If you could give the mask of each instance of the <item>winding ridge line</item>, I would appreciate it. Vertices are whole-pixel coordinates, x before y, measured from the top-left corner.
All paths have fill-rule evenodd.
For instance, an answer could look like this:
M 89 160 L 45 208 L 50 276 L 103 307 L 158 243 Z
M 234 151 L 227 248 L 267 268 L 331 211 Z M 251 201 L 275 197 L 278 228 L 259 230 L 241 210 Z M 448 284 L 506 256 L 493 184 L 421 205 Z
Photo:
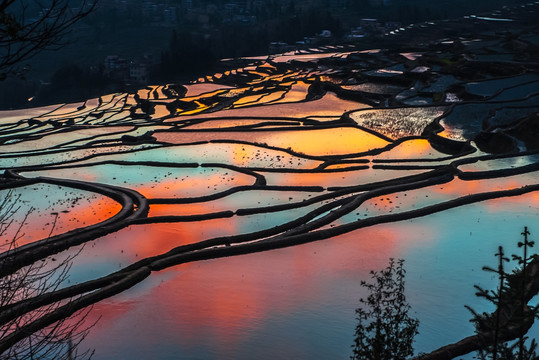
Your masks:
M 481 97 L 468 91 L 468 84 L 481 79 L 503 80 L 537 72 L 534 62 L 518 60 L 535 49 L 530 44 L 520 53 L 504 38 L 497 39 L 500 47 L 514 51 L 515 61 L 477 63 L 469 55 L 482 55 L 481 50 L 467 49 L 466 35 L 458 34 L 453 44 L 434 43 L 416 50 L 416 60 L 405 61 L 401 50 L 373 54 L 342 48 L 325 58 L 321 51 L 312 51 L 319 59 L 309 59 L 310 50 L 290 57 L 276 55 L 260 61 L 243 60 L 244 66 L 219 76 L 208 76 L 205 81 L 226 87 L 187 97 L 188 86 L 171 85 L 151 87 L 129 94 L 114 94 L 97 99 L 97 106 L 88 101 L 80 106 L 64 104 L 29 118 L 0 125 L 0 168 L 7 171 L 0 179 L 0 190 L 5 191 L 33 184 L 50 184 L 101 194 L 119 203 L 122 210 L 106 220 L 28 244 L 0 254 L 0 276 L 8 276 L 29 265 L 127 227 L 161 223 L 198 222 L 214 219 L 249 220 L 261 214 L 266 215 L 273 224 L 265 228 L 252 227 L 248 232 L 205 239 L 172 248 L 165 252 L 136 261 L 113 273 L 8 304 L 0 309 L 0 326 L 48 305 L 58 304 L 53 310 L 7 333 L 0 340 L 0 354 L 32 334 L 106 298 L 116 295 L 143 281 L 153 272 L 186 263 L 260 252 L 328 239 L 371 226 L 413 219 L 488 200 L 539 192 L 539 185 L 533 177 L 539 169 L 537 143 L 515 129 L 525 122 L 533 130 L 537 107 L 533 104 L 537 91 L 519 95 L 518 90 L 525 82 L 503 87 L 500 91 L 518 97 L 507 101 L 492 100 L 496 95 Z M 36 171 L 54 174 L 54 170 L 87 168 L 89 173 L 100 165 L 139 166 L 149 168 L 219 168 L 252 177 L 252 185 L 233 186 L 201 196 L 146 198 L 134 189 L 77 180 L 60 179 L 53 176 L 28 178 Z M 246 140 L 210 138 L 200 142 L 191 134 L 224 133 L 233 138 L 235 134 L 269 132 L 274 135 L 296 130 L 305 136 L 320 129 L 350 129 L 388 142 L 367 151 L 334 155 L 315 155 L 302 152 L 301 146 L 287 149 L 255 138 Z M 345 217 L 377 197 L 408 191 L 431 191 L 435 185 L 450 184 L 456 179 L 469 182 L 524 175 L 509 189 L 464 195 L 422 207 L 349 220 Z M 486 137 L 501 136 L 512 144 L 513 153 L 471 156 L 477 152 L 475 137 L 460 141 L 445 137 L 442 124 L 459 110 L 486 103 L 490 113 L 466 120 L 456 131 L 476 130 Z M 443 114 L 416 128 L 406 119 L 391 119 L 396 139 L 379 133 L 377 127 L 357 124 L 350 114 L 379 109 L 426 109 L 443 106 Z M 214 151 L 218 144 L 233 144 L 225 149 L 229 153 L 244 145 L 270 158 L 291 157 L 294 162 L 271 163 L 262 157 L 238 162 L 205 162 L 204 151 Z M 227 204 L 228 197 L 257 196 L 259 191 L 292 192 L 303 195 L 300 202 L 278 198 L 254 207 Z M 198 214 L 150 216 L 150 205 L 176 205 L 203 204 L 216 200 L 217 210 Z M 406 145 L 420 139 L 437 158 L 418 158 L 423 152 L 408 151 Z M 467 164 L 499 159 L 496 170 L 465 171 Z M 177 145 L 157 140 L 159 133 L 182 134 L 184 143 Z M 444 356 L 451 356 L 481 339 L 470 337 L 456 347 L 443 350 Z M 335 100 L 335 108 L 317 109 L 315 101 L 328 97 L 354 101 Z M 529 114 L 526 118 L 494 119 L 497 111 L 505 109 L 518 114 Z M 378 77 L 367 71 L 386 72 L 397 64 L 404 70 L 396 76 Z M 354 91 L 346 86 L 355 84 L 376 85 L 380 92 Z M 539 5 L 522 10 L 535 27 Z M 526 331 L 530 322 L 514 325 L 507 319 L 508 331 Z M 54 143 L 48 148 L 34 151 L 30 148 L 37 141 Z M 273 185 L 269 179 L 284 183 L 296 175 L 294 186 Z M 279 219 L 274 213 L 296 210 L 291 218 Z M 229 120 L 252 120 L 248 125 L 228 126 Z M 146 153 L 153 161 L 124 161 Z M 539 265 L 533 266 L 529 277 L 539 281 Z M 248 114 L 252 111 L 261 116 L 219 116 L 229 110 L 231 114 Z M 456 79 L 454 83 L 443 85 L 443 76 L 450 74 Z M 421 75 L 412 73 L 417 65 L 430 69 Z M 433 103 L 429 105 L 410 105 L 415 98 Z M 316 141 L 338 142 L 342 139 L 329 136 Z M 343 186 L 332 180 L 350 174 Z M 441 96 L 452 93 L 458 101 L 454 103 Z M 212 121 L 221 121 L 227 128 L 212 127 Z M 397 93 L 386 85 L 398 85 L 403 89 Z M 194 158 L 184 148 L 196 146 Z M 439 93 L 429 93 L 431 86 L 440 86 Z M 399 130 L 408 131 L 415 136 L 403 136 Z M 84 130 L 99 129 L 97 136 Z M 127 126 L 126 131 L 118 131 L 117 126 Z M 476 34 L 469 43 L 478 43 Z M 196 129 L 202 123 L 210 128 Z M 491 143 L 493 152 L 501 150 Z M 388 172 L 393 178 L 383 180 Z M 301 92 L 294 93 L 299 83 Z
M 418 209 L 396 214 L 381 215 L 328 229 L 320 230 L 289 236 L 285 234 L 272 238 L 256 240 L 251 237 L 242 240 L 240 244 L 236 245 L 235 236 L 224 238 L 217 238 L 203 242 L 178 247 L 164 254 L 144 259 L 106 277 L 83 283 L 29 300 L 12 306 L 12 311 L 19 310 L 30 311 L 40 306 L 85 293 L 92 292 L 58 308 L 54 312 L 43 317 L 25 327 L 23 331 L 35 331 L 62 319 L 62 315 L 68 316 L 96 302 L 125 290 L 146 278 L 153 271 L 160 271 L 172 266 L 195 261 L 207 260 L 252 253 L 287 247 L 330 238 L 357 229 L 384 223 L 404 220 L 424 216 L 452 208 L 486 200 L 510 196 L 517 196 L 534 191 L 539 191 L 539 184 L 513 189 L 469 195 L 452 200 Z M 0 351 L 4 351 L 27 335 L 18 331 L 0 341 Z M 0 321 L 4 321 L 8 318 L 0 317 Z

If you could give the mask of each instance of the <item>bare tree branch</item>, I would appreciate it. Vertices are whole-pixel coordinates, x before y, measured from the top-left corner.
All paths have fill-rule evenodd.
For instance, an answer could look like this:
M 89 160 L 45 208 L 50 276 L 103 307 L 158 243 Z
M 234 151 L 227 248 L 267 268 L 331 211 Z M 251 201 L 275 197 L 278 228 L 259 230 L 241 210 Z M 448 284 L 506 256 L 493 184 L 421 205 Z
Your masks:
M 47 8 L 40 5 L 41 9 L 37 17 L 31 18 L 27 17 L 28 7 L 28 1 L 21 0 L 17 3 L 13 0 L 0 0 L 0 81 L 10 76 L 22 74 L 25 69 L 23 62 L 30 59 L 42 51 L 57 49 L 65 45 L 64 37 L 73 25 L 91 13 L 95 7 L 98 0 L 81 0 L 80 7 L 74 8 L 69 6 L 69 0 L 52 0 Z
M 0 278 L 0 337 L 0 343 L 6 343 L 7 339 L 14 339 L 7 346 L 0 351 L 0 360 L 9 359 L 63 359 L 70 360 L 88 358 L 89 352 L 77 353 L 77 347 L 86 336 L 93 324 L 87 325 L 84 321 L 92 307 L 81 307 L 67 315 L 63 309 L 70 308 L 72 303 L 77 301 L 80 295 L 62 298 L 55 301 L 37 303 L 34 307 L 32 304 L 45 295 L 57 292 L 65 283 L 68 278 L 73 259 L 77 256 L 78 252 L 56 263 L 52 263 L 45 260 L 32 263 Z M 20 196 L 14 196 L 11 189 L 0 202 L 0 251 L 13 252 L 17 250 L 17 239 L 21 238 L 22 228 L 32 210 L 31 208 L 24 214 L 18 224 L 13 219 L 21 209 L 19 205 Z M 51 319 L 51 314 L 64 313 L 64 317 L 56 317 L 45 323 L 42 319 Z M 74 320 L 69 316 L 73 314 L 78 317 Z M 0 259 L 0 267 L 4 265 L 4 261 Z M 43 325 L 36 327 L 35 323 Z M 53 229 L 57 222 L 52 225 Z

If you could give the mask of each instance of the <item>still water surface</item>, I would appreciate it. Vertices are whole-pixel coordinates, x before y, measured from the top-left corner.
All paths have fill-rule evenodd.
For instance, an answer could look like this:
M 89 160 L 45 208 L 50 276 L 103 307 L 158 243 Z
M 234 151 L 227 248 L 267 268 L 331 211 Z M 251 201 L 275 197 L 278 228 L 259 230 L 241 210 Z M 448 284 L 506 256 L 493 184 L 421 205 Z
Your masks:
M 287 358 L 344 359 L 350 357 L 355 323 L 354 310 L 358 305 L 358 299 L 367 295 L 360 286 L 360 281 L 368 278 L 370 270 L 384 268 L 389 257 L 406 259 L 407 279 L 407 294 L 413 313 L 421 322 L 415 345 L 416 353 L 429 351 L 473 334 L 473 325 L 467 321 L 471 317 L 464 305 L 470 305 L 478 311 L 492 311 L 486 302 L 474 296 L 474 283 L 492 289 L 496 282 L 495 278 L 481 270 L 482 265 L 495 265 L 494 254 L 501 243 L 509 254 L 516 251 L 515 244 L 524 225 L 529 225 L 532 235 L 536 233 L 539 199 L 533 195 L 485 202 L 413 220 L 366 228 L 328 240 L 274 251 L 182 265 L 153 275 L 146 281 L 128 291 L 94 306 L 91 317 L 101 317 L 84 344 L 97 350 L 94 359 L 283 359 Z M 535 326 L 528 335 L 532 338 L 539 338 L 539 327 Z

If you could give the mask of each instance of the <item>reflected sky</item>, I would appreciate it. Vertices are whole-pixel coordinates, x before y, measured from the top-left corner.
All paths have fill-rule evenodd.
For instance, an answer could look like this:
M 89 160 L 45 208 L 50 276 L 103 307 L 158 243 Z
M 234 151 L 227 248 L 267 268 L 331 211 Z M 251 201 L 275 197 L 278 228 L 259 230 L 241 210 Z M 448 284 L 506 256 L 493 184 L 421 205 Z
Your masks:
M 531 211 L 521 198 L 510 200 L 497 200 L 407 222 L 364 229 L 332 240 L 264 253 L 184 265 L 153 276 L 149 281 L 115 298 L 96 305 L 92 316 L 104 316 L 90 335 L 89 342 L 102 349 L 102 354 L 114 354 L 124 359 L 137 354 L 148 356 L 157 349 L 161 355 L 175 353 L 180 358 L 211 358 L 216 357 L 249 359 L 253 348 L 257 348 L 257 358 L 270 359 L 292 354 L 305 358 L 314 357 L 321 359 L 344 358 L 349 356 L 355 322 L 353 312 L 360 298 L 365 295 L 358 282 L 368 277 L 369 270 L 385 268 L 389 257 L 406 258 L 407 280 L 407 293 L 415 315 L 421 320 L 420 331 L 416 344 L 417 351 L 427 351 L 473 333 L 473 327 L 467 320 L 471 317 L 464 304 L 486 312 L 486 303 L 474 296 L 473 284 L 492 287 L 497 280 L 481 270 L 481 265 L 493 265 L 497 244 L 503 244 L 508 252 L 516 251 L 514 244 L 523 224 L 533 224 L 538 215 L 537 208 Z M 107 358 L 96 351 L 96 359 Z
M 421 325 L 416 351 L 429 351 L 473 333 L 465 303 L 481 311 L 492 311 L 474 297 L 474 283 L 490 287 L 497 280 L 480 268 L 493 263 L 497 245 L 502 244 L 512 253 L 524 225 L 535 234 L 539 207 L 537 155 L 532 141 L 510 130 L 516 122 L 534 114 L 537 80 L 525 66 L 499 77 L 487 66 L 460 73 L 448 65 L 472 66 L 470 55 L 446 50 L 454 42 L 443 42 L 438 53 L 418 51 L 405 56 L 384 51 L 320 53 L 314 50 L 261 59 L 185 86 L 153 86 L 128 94 L 112 94 L 84 103 L 61 105 L 21 112 L 0 112 L 0 167 L 8 171 L 2 178 L 1 196 L 8 196 L 10 188 L 22 205 L 15 217 L 25 233 L 20 244 L 35 242 L 37 261 L 77 254 L 70 270 L 70 284 L 102 284 L 90 289 L 92 294 L 103 295 L 105 287 L 119 293 L 94 304 L 90 317 L 99 321 L 88 335 L 87 346 L 97 349 L 95 359 L 213 359 L 348 358 L 355 325 L 354 311 L 365 292 L 360 285 L 370 271 L 385 268 L 390 257 L 406 259 L 408 298 Z M 478 151 L 475 140 L 479 133 L 489 136 L 498 132 L 513 137 L 518 147 L 507 157 Z M 65 242 L 58 255 L 38 241 L 51 234 Z M 119 284 L 141 274 L 149 276 L 126 291 Z M 488 52 L 473 41 L 479 56 Z M 413 73 L 419 63 L 429 71 Z M 435 105 L 417 107 L 418 101 Z

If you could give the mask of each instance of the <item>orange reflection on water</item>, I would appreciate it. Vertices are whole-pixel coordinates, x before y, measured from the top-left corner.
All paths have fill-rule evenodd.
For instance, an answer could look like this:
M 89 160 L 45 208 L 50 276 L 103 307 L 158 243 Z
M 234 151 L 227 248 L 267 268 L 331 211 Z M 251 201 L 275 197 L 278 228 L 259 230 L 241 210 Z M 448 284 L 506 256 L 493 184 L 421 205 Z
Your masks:
M 365 175 L 370 169 L 341 172 L 334 172 L 302 173 L 264 173 L 265 176 L 269 185 L 290 186 L 320 186 L 324 187 L 341 186 L 348 186 L 357 185 L 363 183 L 362 175 Z
M 221 152 L 221 156 L 227 154 L 226 161 L 231 164 L 241 167 L 270 168 L 287 168 L 306 169 L 314 168 L 320 164 L 320 161 L 310 160 L 292 155 L 287 152 L 248 145 L 242 144 L 227 144 L 227 146 L 230 151 L 226 150 Z
M 528 210 L 526 211 L 530 214 L 537 213 L 537 209 L 539 209 L 539 192 L 535 191 L 527 194 L 506 198 L 495 199 L 487 202 L 485 206 L 489 212 L 499 212 L 503 213 L 511 210 L 513 206 L 527 206 Z
M 437 150 L 433 149 L 428 140 L 424 139 L 412 139 L 404 141 L 395 147 L 376 156 L 376 159 L 418 159 L 418 161 L 427 158 L 438 158 L 445 157 L 448 155 L 438 152 Z
M 196 243 L 200 241 L 217 237 L 237 234 L 238 230 L 236 220 L 228 219 L 217 219 L 193 222 L 167 223 L 132 225 L 92 241 L 85 245 L 81 255 L 73 258 L 73 268 L 87 269 L 76 272 L 76 282 L 85 281 L 97 276 L 104 276 L 145 258 L 162 255 L 179 246 Z M 125 295 L 128 300 L 133 298 L 129 295 Z M 186 264 L 187 268 L 195 264 Z
M 230 140 L 243 141 L 253 143 L 264 144 L 285 149 L 290 149 L 296 152 L 315 156 L 332 155 L 341 155 L 365 152 L 370 150 L 387 146 L 389 142 L 379 137 L 356 128 L 332 128 L 330 129 L 300 130 L 278 131 L 236 132 L 219 132 L 183 133 L 170 133 L 164 132 L 154 134 L 158 141 L 162 141 L 175 144 L 186 144 L 200 141 L 221 140 Z
M 278 100 L 274 102 L 274 104 L 281 103 L 289 103 L 302 101 L 306 98 L 308 91 L 309 85 L 302 81 L 296 82 L 298 83 L 289 84 L 290 88 L 286 93 L 283 99 Z
M 151 198 L 173 198 L 192 197 L 209 195 L 237 186 L 245 186 L 252 185 L 255 181 L 255 177 L 239 173 L 231 172 L 217 172 L 213 175 L 203 174 L 188 176 L 181 179 L 160 179 L 159 182 L 146 183 L 133 188 L 146 197 Z
M 215 219 L 196 222 L 151 224 L 143 225 L 132 227 L 125 239 L 117 239 L 107 245 L 114 249 L 124 250 L 127 256 L 131 256 L 132 261 L 152 256 L 163 254 L 178 246 L 195 243 L 210 238 L 218 236 L 232 235 L 237 232 L 237 227 L 235 222 L 230 219 Z
M 63 233 L 95 224 L 112 217 L 121 210 L 121 205 L 115 201 L 102 196 L 97 199 L 80 199 L 75 202 L 71 202 L 54 205 L 46 209 L 35 209 L 29 215 L 23 227 L 20 235 L 24 234 L 21 239 L 17 242 L 18 246 L 24 245 L 32 242 L 38 240 Z
M 263 106 L 221 110 L 211 113 L 181 117 L 186 120 L 191 119 L 203 118 L 240 117 L 292 117 L 301 118 L 315 116 L 341 116 L 344 112 L 357 109 L 362 109 L 371 108 L 371 106 L 353 101 L 345 100 L 339 98 L 333 93 L 329 92 L 322 98 L 317 100 L 286 104 L 270 104 Z M 167 122 L 177 121 L 178 118 L 164 120 Z
M 534 179 L 523 177 L 501 177 L 501 178 L 478 180 L 463 180 L 456 178 L 449 183 L 436 187 L 437 191 L 444 194 L 457 195 L 461 196 L 470 194 L 487 192 L 492 191 L 500 191 L 519 188 L 528 184 Z M 533 193 L 529 195 L 535 194 Z
M 202 204 L 198 203 L 182 204 L 154 204 L 150 205 L 149 217 L 164 216 L 177 216 L 198 215 L 222 211 L 235 210 L 228 205 L 226 200 L 219 201 L 214 201 L 206 202 Z
M 279 127 L 284 126 L 288 126 L 292 123 L 290 122 L 280 120 L 262 119 L 248 119 L 237 119 L 215 120 L 211 120 L 201 123 L 197 123 L 187 126 L 188 129 L 214 129 L 233 128 L 239 126 L 253 125 L 265 123 L 269 121 L 273 123 L 277 122 Z M 276 125 L 271 125 L 271 127 L 276 127 Z M 297 124 L 299 122 L 293 121 Z M 267 126 L 263 127 L 267 129 Z
M 198 96 L 202 94 L 211 93 L 218 93 L 220 89 L 221 90 L 226 89 L 230 89 L 231 87 L 229 86 L 217 84 L 209 83 L 202 83 L 198 84 L 195 84 L 185 85 L 186 89 L 187 87 L 187 92 L 185 96 L 188 97 Z
M 520 188 L 527 185 L 536 183 L 538 174 L 536 173 L 492 179 L 466 181 L 458 179 L 454 179 L 450 184 L 445 184 L 436 191 L 447 194 L 464 195 L 494 191 L 500 191 Z M 512 197 L 508 198 L 511 203 L 527 203 L 530 207 L 539 208 L 539 192 L 535 191 L 522 196 Z M 503 199 L 500 201 L 487 201 L 485 206 L 493 211 L 504 211 L 500 207 L 505 207 Z
M 332 172 L 304 173 L 261 173 L 266 177 L 268 185 L 303 186 L 313 186 L 334 187 L 360 185 L 397 178 L 407 175 L 421 174 L 424 170 L 403 171 L 401 170 L 386 170 L 367 168 L 369 169 L 363 169 L 346 171 Z
M 363 152 L 378 148 L 382 148 L 390 143 L 379 137 L 355 128 L 337 128 L 335 129 L 327 129 L 304 131 L 284 131 L 280 133 L 269 134 L 264 140 L 269 144 L 283 148 L 290 148 L 294 151 L 311 155 L 340 155 Z
M 360 280 L 368 279 L 370 270 L 385 268 L 389 257 L 402 257 L 402 251 L 409 245 L 400 241 L 402 237 L 398 229 L 375 227 L 357 231 L 329 240 L 273 251 L 182 265 L 151 276 L 147 281 L 154 284 L 151 288 L 141 289 L 129 297 L 121 295 L 122 299 L 112 298 L 109 303 L 101 303 L 94 307 L 93 316 L 103 316 L 98 326 L 89 333 L 89 343 L 98 342 L 103 348 L 114 347 L 114 342 L 129 342 L 146 349 L 155 349 L 159 344 L 173 342 L 176 346 L 188 349 L 205 346 L 222 355 L 233 353 L 250 341 L 250 337 L 262 330 L 269 319 L 277 317 L 285 319 L 324 303 L 335 295 L 334 289 L 344 289 L 352 280 L 357 286 L 352 292 L 358 292 Z M 128 312 L 119 319 L 114 311 L 109 311 L 111 307 L 123 311 L 127 308 Z

